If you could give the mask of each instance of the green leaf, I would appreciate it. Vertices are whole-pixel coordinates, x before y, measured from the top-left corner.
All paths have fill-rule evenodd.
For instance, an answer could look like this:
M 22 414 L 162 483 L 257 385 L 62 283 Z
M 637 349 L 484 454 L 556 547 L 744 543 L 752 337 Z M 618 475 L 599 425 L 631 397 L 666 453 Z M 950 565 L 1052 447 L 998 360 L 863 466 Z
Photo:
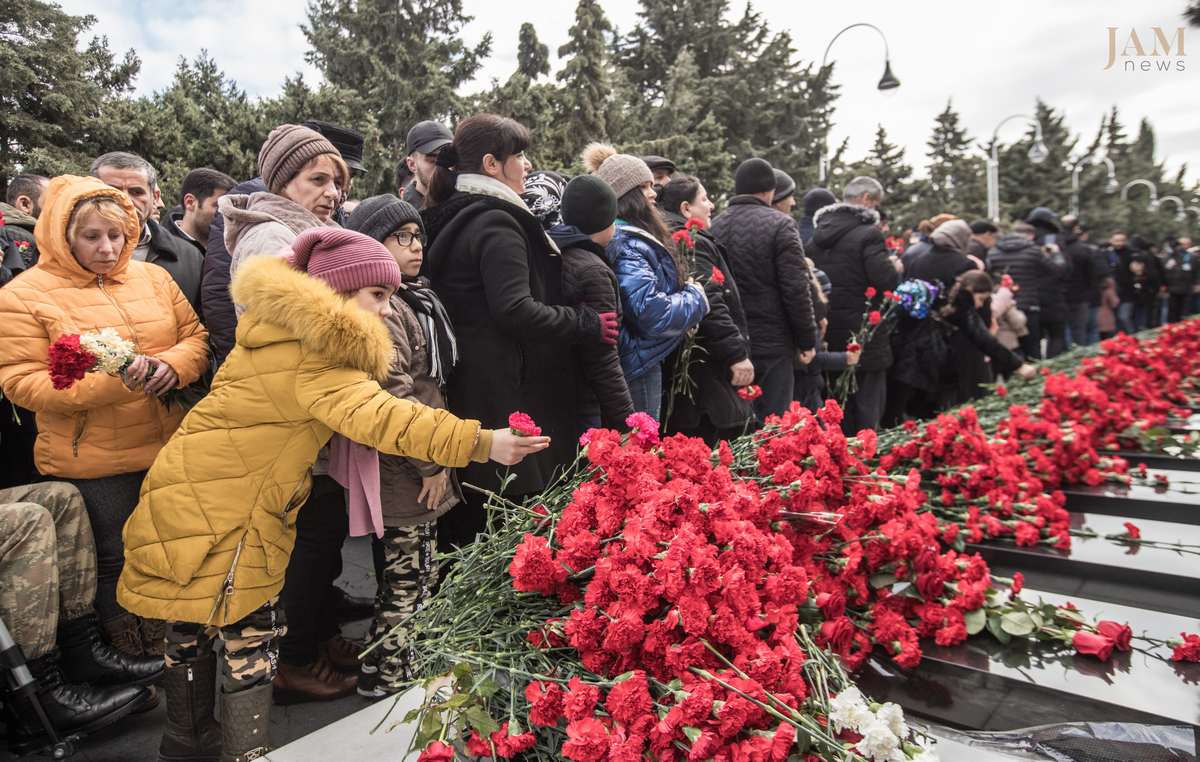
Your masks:
M 499 725 L 482 707 L 476 706 L 467 709 L 465 713 L 473 728 L 477 730 L 480 734 L 485 735 L 496 732 L 500 729 Z
M 987 625 L 987 614 L 985 610 L 981 608 L 967 612 L 964 616 L 966 630 L 969 635 L 975 635 L 982 631 Z
M 702 732 L 700 729 L 690 726 L 683 726 L 682 730 L 687 738 L 694 744 L 700 739 Z
M 485 678 L 477 683 L 473 692 L 478 696 L 485 699 L 493 695 L 499 691 L 499 687 L 496 683 L 489 679 Z
M 470 665 L 460 662 L 454 665 L 451 671 L 452 676 L 460 681 L 467 680 L 469 681 L 473 674 Z
M 795 738 L 794 742 L 799 754 L 803 755 L 811 748 L 812 740 L 810 733 L 802 728 L 795 728 Z
M 472 694 L 456 693 L 440 706 L 450 709 L 456 709 L 475 702 L 475 698 Z
M 417 707 L 407 713 L 401 722 L 406 724 L 413 722 L 418 719 L 424 707 Z
M 1011 642 L 1012 636 L 1002 628 L 1001 624 L 1002 620 L 1001 616 L 997 614 L 988 614 L 987 619 L 987 628 L 999 642 L 1006 645 Z
M 439 736 L 443 723 L 440 713 L 432 711 L 428 711 L 422 720 L 421 729 L 422 734 L 431 738 L 435 738 Z
M 1001 615 L 1001 628 L 1006 632 L 1014 636 L 1021 637 L 1026 636 L 1033 632 L 1037 627 L 1034 621 L 1027 613 L 1020 611 L 1011 611 Z

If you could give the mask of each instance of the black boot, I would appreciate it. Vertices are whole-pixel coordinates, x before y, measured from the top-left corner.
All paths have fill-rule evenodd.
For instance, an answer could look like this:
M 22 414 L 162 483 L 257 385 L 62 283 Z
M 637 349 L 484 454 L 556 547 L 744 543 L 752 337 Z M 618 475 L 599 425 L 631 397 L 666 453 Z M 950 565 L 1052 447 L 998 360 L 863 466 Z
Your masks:
M 375 605 L 375 598 L 359 597 L 350 595 L 342 588 L 334 586 L 335 605 L 335 615 L 338 622 L 342 623 L 364 619 L 374 615 Z
M 167 719 L 159 750 L 159 762 L 218 762 L 221 752 L 221 727 L 214 718 L 215 700 L 216 657 L 210 652 L 200 661 L 166 669 L 162 684 L 167 704 Z
M 272 683 L 267 683 L 244 691 L 220 694 L 222 741 L 222 751 L 219 762 L 246 762 L 262 758 L 269 751 L 270 717 L 272 702 Z
M 61 667 L 65 681 L 74 684 L 88 683 L 97 687 L 106 687 L 124 685 L 146 685 L 157 682 L 163 675 L 164 657 L 132 656 L 116 649 L 103 636 L 97 618 L 93 614 L 68 621 L 59 621 L 57 639 L 61 655 Z
M 39 687 L 35 694 L 24 698 L 6 697 L 4 711 L 10 751 L 20 756 L 45 748 L 51 741 L 39 718 L 31 701 L 38 700 L 59 737 L 81 736 L 106 726 L 132 713 L 149 694 L 149 688 L 137 686 L 98 688 L 87 685 L 65 684 L 57 665 L 58 655 L 56 650 L 46 655 L 26 662 Z

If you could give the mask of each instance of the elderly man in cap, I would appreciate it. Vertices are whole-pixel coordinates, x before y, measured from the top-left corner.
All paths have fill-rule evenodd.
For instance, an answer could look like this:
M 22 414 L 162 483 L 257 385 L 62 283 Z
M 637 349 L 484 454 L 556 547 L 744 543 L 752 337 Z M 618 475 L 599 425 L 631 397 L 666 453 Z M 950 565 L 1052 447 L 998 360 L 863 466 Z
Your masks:
M 413 179 L 403 191 L 403 200 L 418 209 L 422 208 L 428 189 L 428 184 L 434 171 L 436 159 L 442 148 L 453 141 L 453 134 L 445 125 L 434 121 L 427 120 L 418 123 L 409 130 L 406 140 L 406 146 L 409 152 L 405 160 L 408 168 L 413 173 Z
M 655 155 L 641 156 L 644 163 L 650 168 L 653 178 L 653 183 L 656 189 L 669 183 L 677 168 L 674 162 L 664 157 Z

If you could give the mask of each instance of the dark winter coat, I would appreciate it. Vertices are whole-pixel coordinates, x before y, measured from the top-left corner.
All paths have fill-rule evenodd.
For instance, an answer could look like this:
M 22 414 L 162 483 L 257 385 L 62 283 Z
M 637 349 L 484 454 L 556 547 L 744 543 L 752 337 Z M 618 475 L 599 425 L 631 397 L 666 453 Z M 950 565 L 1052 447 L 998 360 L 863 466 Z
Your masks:
M 979 240 L 972 238 L 965 253 L 969 257 L 974 257 L 984 264 L 985 270 L 988 262 L 988 255 L 987 250 Z
M 1060 247 L 1070 263 L 1070 272 L 1062 287 L 1066 303 L 1073 305 L 1091 301 L 1092 292 L 1098 288 L 1099 277 L 1091 247 L 1074 233 L 1064 230 L 1060 237 Z
M 146 261 L 167 270 L 196 313 L 201 315 L 201 289 L 204 264 L 204 255 L 195 247 L 172 234 L 164 227 L 152 220 L 146 222 L 150 234 L 149 247 Z
M 706 230 L 693 230 L 690 234 L 694 242 L 694 277 L 704 285 L 710 308 L 697 328 L 695 348 L 691 357 L 690 376 L 696 384 L 691 400 L 682 394 L 676 396 L 670 420 L 666 424 L 671 431 L 698 426 L 703 415 L 718 429 L 742 428 L 754 415 L 753 404 L 740 398 L 732 384 L 731 366 L 750 357 L 750 344 L 746 320 L 737 283 L 723 247 Z M 663 215 L 674 230 L 684 230 L 686 220 L 680 215 L 667 213 Z M 673 367 L 672 357 L 664 369 L 664 393 L 670 393 L 669 372 Z M 724 276 L 724 283 L 717 283 L 713 276 L 714 268 Z
M 625 420 L 635 412 L 616 346 L 597 342 L 573 345 L 572 352 L 574 361 L 576 405 L 578 415 L 599 415 L 602 427 L 622 430 L 626 428 Z M 585 304 L 601 313 L 616 313 L 620 323 L 622 312 L 616 276 L 606 259 L 604 248 L 573 226 L 557 226 L 547 231 L 562 254 L 562 276 L 564 300 L 569 305 Z
M 815 348 L 817 336 L 811 301 L 809 272 L 804 261 L 804 250 L 796 225 L 790 216 L 772 208 L 760 199 L 745 195 L 732 198 L 726 210 L 712 220 L 710 233 L 725 247 L 744 307 L 753 356 L 775 357 L 792 355 Z
M 998 281 L 1005 274 L 1010 275 L 1015 283 L 1020 286 L 1015 295 L 1017 307 L 1023 311 L 1039 311 L 1041 307 L 1038 287 L 1039 277 L 1044 274 L 1056 277 L 1066 276 L 1069 271 L 1069 263 L 1061 251 L 1049 255 L 1042 252 L 1041 248 L 1030 239 L 1017 235 L 1005 235 L 998 238 L 996 245 L 989 251 L 988 262 L 990 271 Z
M 188 234 L 184 232 L 180 226 L 183 218 L 183 212 L 173 210 L 167 216 L 167 221 L 163 224 L 163 228 L 180 240 L 198 250 L 202 256 L 205 254 L 205 248 L 201 243 L 191 238 Z
M 223 215 L 219 212 L 214 215 L 210 224 L 208 241 L 204 261 L 201 289 L 201 303 L 204 322 L 209 331 L 210 341 L 215 356 L 213 368 L 214 372 L 218 369 L 234 346 L 238 319 L 229 291 L 231 258 L 225 244 Z M 260 177 L 235 186 L 227 195 L 248 195 L 259 192 L 267 192 L 267 187 Z
M 684 333 L 697 325 L 709 309 L 700 286 L 681 286 L 675 261 L 667 250 L 647 232 L 618 220 L 615 234 L 606 248 L 606 256 L 617 277 L 624 318 L 618 344 L 621 365 L 627 381 L 638 378 L 664 359 L 681 341 Z
M 804 250 L 808 248 L 815 230 L 812 216 L 803 216 L 797 222 L 797 227 L 801 240 Z
M 526 458 L 508 471 L 516 477 L 505 492 L 521 496 L 543 491 L 555 470 L 574 460 L 577 437 L 571 343 L 599 340 L 600 326 L 595 311 L 568 308 L 564 305 L 561 256 L 531 213 L 512 203 L 492 196 L 457 191 L 444 202 L 421 213 L 429 240 L 422 270 L 445 307 L 457 335 L 460 361 L 446 391 L 449 411 L 482 422 L 485 428 L 506 428 L 511 412 L 526 412 L 552 440 L 549 448 Z M 463 482 L 486 488 L 500 488 L 496 466 L 474 463 L 458 472 Z
M 924 252 L 920 254 L 905 271 L 904 277 L 924 280 L 930 282 L 939 281 L 947 290 L 953 285 L 958 276 L 965 272 L 976 269 L 976 264 L 965 255 L 948 247 L 934 244 Z
M 904 278 L 910 277 L 909 272 L 912 263 L 919 257 L 930 249 L 933 245 L 931 240 L 923 236 L 918 242 L 909 246 L 901 255 L 901 261 L 904 267 Z
M 1186 250 L 1173 251 L 1164 263 L 1165 283 L 1172 295 L 1181 296 L 1193 293 L 1194 287 L 1197 282 L 1197 273 L 1200 266 L 1200 257 Z
M 1071 276 L 1071 259 L 1062 249 L 1064 241 L 1052 212 L 1045 208 L 1035 209 L 1027 221 L 1036 229 L 1034 243 L 1040 248 L 1050 242 L 1050 236 L 1054 236 L 1054 241 L 1060 248 L 1059 254 L 1065 263 L 1065 268 L 1062 273 L 1042 271 L 1036 279 L 1042 324 L 1063 323 L 1069 318 L 1065 290 L 1066 282 Z
M 1110 249 L 1116 259 L 1112 274 L 1116 283 L 1118 296 L 1122 303 L 1150 303 L 1156 298 L 1161 282 L 1157 275 L 1159 270 L 1155 255 L 1127 246 L 1120 249 Z M 1130 264 L 1135 261 L 1141 262 L 1145 267 L 1142 276 L 1135 276 L 1130 268 Z
M 871 308 L 878 311 L 883 301 L 883 292 L 894 289 L 902 279 L 889 257 L 882 231 L 877 227 L 878 213 L 862 206 L 837 203 L 819 210 L 815 216 L 816 230 L 808 253 L 814 264 L 828 275 L 832 285 L 829 297 L 828 328 L 825 336 L 831 351 L 845 351 L 852 333 L 867 327 L 865 292 L 874 287 L 876 295 L 871 301 Z M 870 342 L 864 343 L 859 368 L 864 371 L 883 370 L 892 364 L 892 357 L 889 326 L 880 324 Z
M 33 230 L 37 219 L 5 203 L 0 203 L 0 215 L 5 223 L 0 228 L 0 287 L 17 275 L 35 265 L 38 260 L 38 253 Z

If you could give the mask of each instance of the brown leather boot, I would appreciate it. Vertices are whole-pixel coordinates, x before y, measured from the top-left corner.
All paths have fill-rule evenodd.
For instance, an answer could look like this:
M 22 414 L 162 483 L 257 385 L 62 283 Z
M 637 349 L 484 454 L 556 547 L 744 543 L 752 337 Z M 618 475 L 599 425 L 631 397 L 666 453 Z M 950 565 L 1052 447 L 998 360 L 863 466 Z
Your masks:
M 136 656 L 145 655 L 140 634 L 137 617 L 133 614 L 128 613 L 115 619 L 105 622 L 103 626 L 109 641 L 115 648 L 124 653 Z
M 163 656 L 165 651 L 165 630 L 166 624 L 164 620 L 139 617 L 139 632 L 144 654 L 148 656 Z
M 357 685 L 357 675 L 350 676 L 344 675 L 333 667 L 324 657 L 319 657 L 317 661 L 309 665 L 301 666 L 280 662 L 273 683 L 274 702 L 281 704 L 334 700 L 355 693 Z
M 361 654 L 363 649 L 359 645 L 344 639 L 341 634 L 337 634 L 330 639 L 318 645 L 318 653 L 323 657 L 336 669 L 347 674 L 358 674 L 362 666 Z

